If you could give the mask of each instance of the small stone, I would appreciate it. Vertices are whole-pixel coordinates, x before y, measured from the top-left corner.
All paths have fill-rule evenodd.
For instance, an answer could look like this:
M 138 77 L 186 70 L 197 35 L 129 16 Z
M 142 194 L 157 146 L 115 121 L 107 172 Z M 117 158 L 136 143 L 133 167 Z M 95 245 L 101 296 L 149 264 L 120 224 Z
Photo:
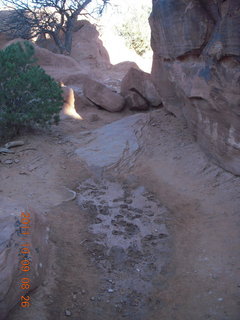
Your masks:
M 90 299 L 91 301 L 95 301 L 95 297 L 91 297 Z
M 110 293 L 113 293 L 114 291 L 114 290 L 110 288 L 111 289 L 108 289 L 109 294 Z
M 18 159 L 14 159 L 15 164 L 16 163 L 19 163 L 21 161 Z
M 9 159 L 8 158 L 5 162 L 5 164 L 12 164 L 13 162 L 13 160 Z
M 30 174 L 24 171 L 20 171 L 19 174 L 22 175 L 28 175 Z
M 5 148 L 9 148 L 16 147 L 24 145 L 24 141 L 10 141 L 12 142 L 7 142 L 9 143 L 5 144 Z
M 89 121 L 92 122 L 98 121 L 100 119 L 98 115 L 97 114 L 93 114 L 89 117 Z
M 65 309 L 65 315 L 67 316 L 71 316 L 72 315 L 71 311 L 67 309 L 66 311 Z
M 168 237 L 169 235 L 169 233 L 165 224 L 161 224 L 159 227 L 159 230 L 157 230 L 159 233 L 159 237 L 161 238 Z
M 75 294 L 73 294 L 73 301 L 76 301 L 77 299 L 77 295 Z
M 7 148 L 0 148 L 0 153 L 15 153 Z
M 81 292 L 83 295 L 87 292 L 83 289 L 82 288 Z

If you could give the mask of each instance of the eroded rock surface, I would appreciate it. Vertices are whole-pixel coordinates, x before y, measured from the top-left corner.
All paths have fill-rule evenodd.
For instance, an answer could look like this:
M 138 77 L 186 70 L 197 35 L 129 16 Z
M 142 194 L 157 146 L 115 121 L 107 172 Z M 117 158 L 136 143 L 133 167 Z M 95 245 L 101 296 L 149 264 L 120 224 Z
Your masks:
M 89 179 L 79 185 L 78 202 L 82 210 L 88 213 L 90 221 L 89 230 L 91 237 L 84 245 L 91 255 L 93 260 L 103 273 L 108 272 L 110 279 L 105 285 L 101 292 L 96 292 L 97 295 L 101 294 L 101 300 L 110 299 L 117 311 L 116 317 L 119 319 L 118 314 L 127 319 L 137 319 L 141 320 L 146 319 L 153 309 L 157 308 L 160 303 L 154 293 L 157 283 L 164 286 L 166 267 L 169 262 L 169 255 L 171 248 L 171 237 L 166 223 L 169 210 L 150 192 L 142 186 L 134 186 L 134 182 L 130 182 L 121 183 L 104 179 L 100 181 Z
M 125 76 L 122 81 L 121 86 L 121 94 L 124 96 L 128 96 L 133 92 L 138 95 L 143 99 L 147 102 L 146 103 L 149 107 L 152 106 L 156 107 L 160 105 L 162 103 L 161 98 L 153 83 L 151 79 L 151 75 L 135 68 L 131 68 Z M 130 103 L 130 107 L 131 109 L 131 105 Z M 141 107 L 141 102 L 140 105 Z
M 235 174 L 240 175 L 240 82 L 240 38 L 239 34 L 240 22 L 240 2 L 235 0 L 219 1 L 212 2 L 196 0 L 187 2 L 183 0 L 155 0 L 153 4 L 153 9 L 150 19 L 152 34 L 152 46 L 154 53 L 152 73 L 155 83 L 161 95 L 164 105 L 173 113 L 186 119 L 195 137 L 206 153 L 212 157 L 219 165 Z
M 76 152 L 80 159 L 84 160 L 91 167 L 100 168 L 120 166 L 127 164 L 129 166 L 135 162 L 137 154 L 141 151 L 141 137 L 148 120 L 147 117 L 141 114 L 130 116 L 104 126 L 91 132 L 83 132 L 81 139 L 77 140 L 81 145 L 76 151 Z

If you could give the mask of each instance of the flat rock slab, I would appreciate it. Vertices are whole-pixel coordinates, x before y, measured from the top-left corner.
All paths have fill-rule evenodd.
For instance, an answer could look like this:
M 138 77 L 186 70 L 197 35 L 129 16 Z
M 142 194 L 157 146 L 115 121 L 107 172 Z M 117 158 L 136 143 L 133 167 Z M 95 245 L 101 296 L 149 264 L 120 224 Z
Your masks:
M 110 279 L 103 290 L 101 287 L 101 298 L 108 300 L 111 293 L 111 303 L 114 305 L 120 305 L 120 311 L 128 310 L 132 316 L 125 319 L 136 319 L 140 320 L 147 319 L 146 315 L 150 314 L 154 304 L 156 308 L 156 301 L 153 303 L 149 297 L 154 296 L 155 290 L 164 285 L 165 280 L 164 269 L 169 262 L 171 251 L 171 238 L 166 223 L 166 219 L 170 212 L 156 197 L 143 186 L 133 185 L 127 181 L 122 184 L 104 179 L 88 179 L 79 185 L 78 202 L 81 209 L 88 215 L 90 221 L 89 231 L 91 236 L 84 244 L 85 249 L 91 254 L 92 259 L 102 271 L 104 278 Z M 125 299 L 125 305 L 120 304 L 120 299 Z
M 115 165 L 127 162 L 130 164 L 134 162 L 137 154 L 141 149 L 140 143 L 143 130 L 147 122 L 148 116 L 140 114 L 128 117 L 112 123 L 90 132 L 85 132 L 81 140 L 81 146 L 76 150 L 76 154 L 87 163 L 89 167 L 98 167 L 102 168 L 115 166 Z

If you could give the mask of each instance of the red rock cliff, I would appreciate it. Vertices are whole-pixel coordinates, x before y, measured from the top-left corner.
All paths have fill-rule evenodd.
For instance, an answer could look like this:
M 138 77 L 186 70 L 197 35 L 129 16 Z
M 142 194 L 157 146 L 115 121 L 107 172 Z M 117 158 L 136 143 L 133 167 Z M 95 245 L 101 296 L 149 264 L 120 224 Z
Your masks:
M 207 154 L 211 156 L 219 165 L 235 174 L 240 175 L 240 0 L 193 0 L 189 1 L 183 0 L 153 0 L 153 8 L 150 20 L 152 32 L 152 45 L 154 56 L 152 75 L 160 93 L 165 107 L 176 115 L 186 119 L 196 139 Z

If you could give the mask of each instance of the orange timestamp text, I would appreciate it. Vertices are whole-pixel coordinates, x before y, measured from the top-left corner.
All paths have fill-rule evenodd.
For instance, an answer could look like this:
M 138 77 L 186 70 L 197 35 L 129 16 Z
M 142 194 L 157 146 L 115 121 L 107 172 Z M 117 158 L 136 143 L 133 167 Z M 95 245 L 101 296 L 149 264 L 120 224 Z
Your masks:
M 21 290 L 24 290 L 23 295 L 21 295 L 20 302 L 21 307 L 26 308 L 30 307 L 30 296 L 26 294 L 30 291 L 31 287 L 31 281 L 29 275 L 31 268 L 31 244 L 29 240 L 29 238 L 31 235 L 31 216 L 29 212 L 21 212 L 20 223 L 20 234 L 21 238 L 20 247 L 20 269 L 22 273 L 22 277 L 20 279 L 20 286 Z

